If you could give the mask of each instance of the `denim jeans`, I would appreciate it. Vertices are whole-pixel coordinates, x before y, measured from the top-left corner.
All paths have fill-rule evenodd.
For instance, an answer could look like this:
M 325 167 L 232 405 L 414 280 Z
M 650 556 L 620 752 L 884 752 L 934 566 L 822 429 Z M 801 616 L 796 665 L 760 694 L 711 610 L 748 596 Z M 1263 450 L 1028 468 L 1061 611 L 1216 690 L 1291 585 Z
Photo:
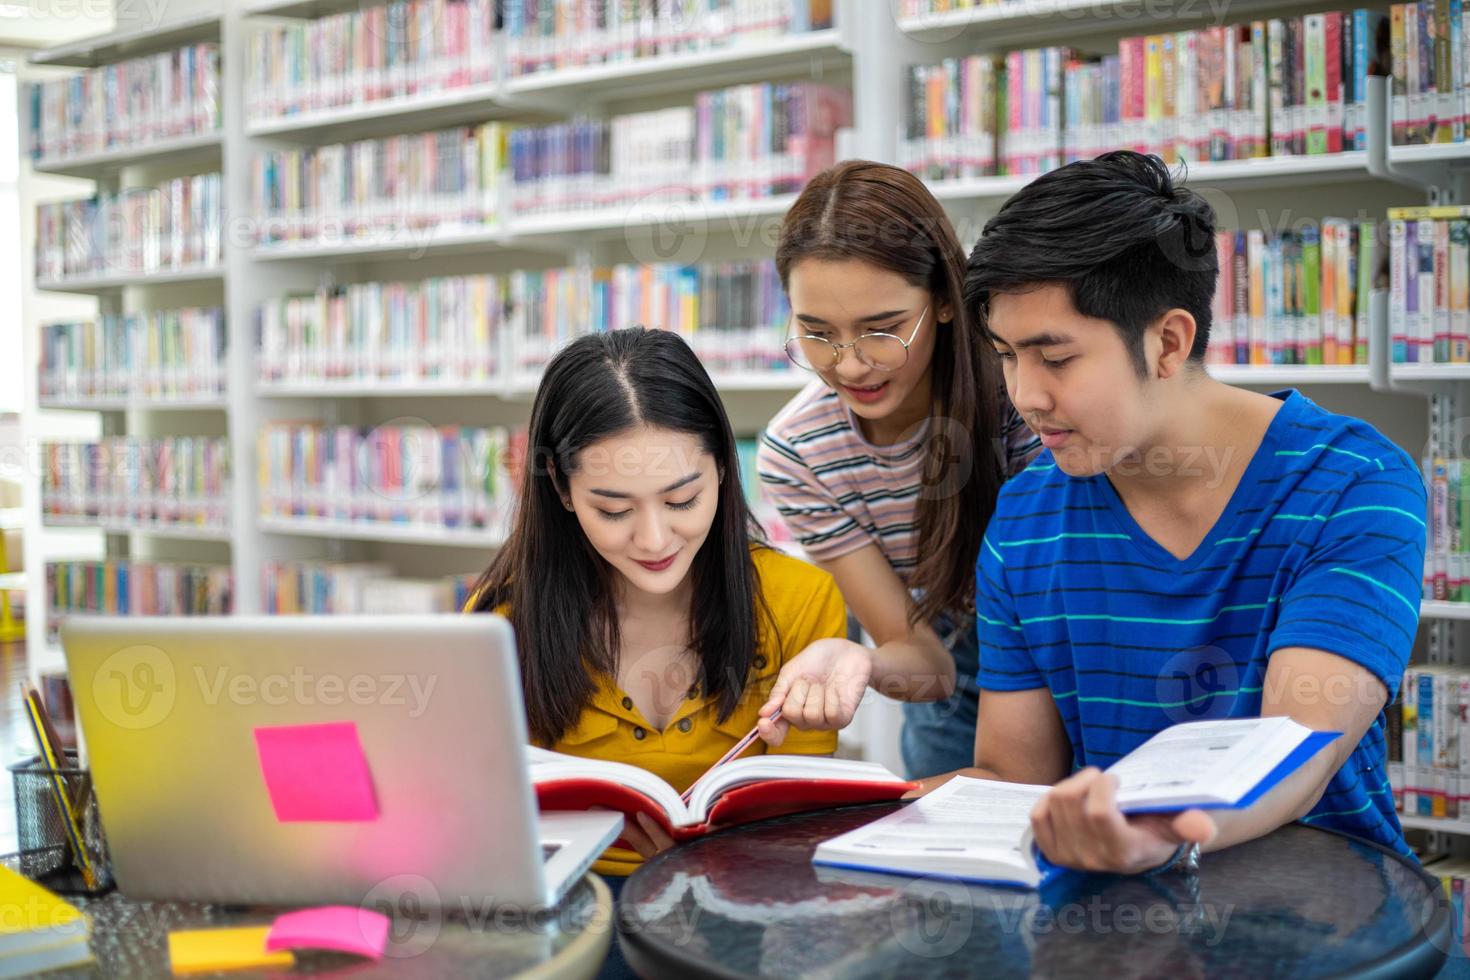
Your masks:
M 956 685 L 954 694 L 946 700 L 921 703 L 904 703 L 903 708 L 904 723 L 899 741 L 907 778 L 914 779 L 951 771 L 973 765 L 979 691 L 976 679 L 978 671 L 978 637 L 974 617 L 961 626 L 946 617 L 941 617 L 933 625 L 948 647 L 956 665 Z

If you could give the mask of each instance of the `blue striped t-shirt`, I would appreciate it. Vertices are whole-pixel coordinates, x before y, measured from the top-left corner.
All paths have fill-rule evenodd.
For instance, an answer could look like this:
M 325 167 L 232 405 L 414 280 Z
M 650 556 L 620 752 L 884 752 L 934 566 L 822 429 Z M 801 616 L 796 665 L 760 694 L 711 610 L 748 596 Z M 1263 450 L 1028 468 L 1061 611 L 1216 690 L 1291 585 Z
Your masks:
M 1326 412 L 1296 391 L 1276 393 L 1282 404 L 1219 520 L 1192 555 L 1180 561 L 1140 529 L 1105 475 L 1074 479 L 1057 469 L 1049 451 L 1004 485 L 976 567 L 982 688 L 1006 691 L 1049 687 L 1073 747 L 1075 765 L 1107 767 L 1151 736 L 1174 723 L 1209 718 L 1259 716 L 1269 657 L 1281 647 L 1310 647 L 1339 655 L 1368 669 L 1393 696 L 1408 661 L 1418 621 L 1425 542 L 1426 495 L 1421 474 L 1408 456 L 1365 422 Z M 1351 833 L 1408 854 L 1386 777 L 1385 724 L 1382 712 L 1304 822 Z

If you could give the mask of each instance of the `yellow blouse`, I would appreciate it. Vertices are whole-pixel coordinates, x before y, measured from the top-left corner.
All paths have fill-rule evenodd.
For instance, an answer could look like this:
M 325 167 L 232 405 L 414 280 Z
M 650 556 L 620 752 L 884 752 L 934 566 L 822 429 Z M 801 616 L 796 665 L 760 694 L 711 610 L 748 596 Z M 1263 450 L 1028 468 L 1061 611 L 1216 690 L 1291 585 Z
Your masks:
M 662 731 L 653 728 L 612 677 L 599 677 L 597 692 L 577 724 L 554 744 L 545 747 L 574 756 L 612 760 L 636 765 L 655 774 L 682 792 L 753 727 L 782 665 L 817 639 L 846 636 L 846 608 L 835 582 L 827 572 L 776 550 L 756 547 L 752 550 L 761 589 L 777 629 L 763 631 L 766 640 L 755 658 L 750 682 L 732 714 L 721 723 L 715 702 L 690 694 Z M 790 730 L 776 753 L 831 754 L 837 747 L 837 732 Z M 593 869 L 604 875 L 623 876 L 631 873 L 642 861 L 635 851 L 613 847 L 607 851 Z M 744 756 L 760 754 L 769 750 L 767 743 L 757 739 Z

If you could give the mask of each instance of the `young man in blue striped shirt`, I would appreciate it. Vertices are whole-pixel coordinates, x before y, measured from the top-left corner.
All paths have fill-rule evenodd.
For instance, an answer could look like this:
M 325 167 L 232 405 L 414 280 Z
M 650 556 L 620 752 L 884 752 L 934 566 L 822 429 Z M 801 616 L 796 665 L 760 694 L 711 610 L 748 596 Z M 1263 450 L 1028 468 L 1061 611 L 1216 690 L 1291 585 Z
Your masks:
M 976 775 L 1056 786 L 1032 813 L 1038 842 L 1047 857 L 1066 866 L 1131 873 L 1167 865 L 1196 844 L 1209 851 L 1252 839 L 1292 821 L 1341 830 L 1408 854 L 1386 777 L 1383 709 L 1397 689 L 1416 632 L 1425 542 L 1426 490 L 1413 460 L 1365 422 L 1325 412 L 1295 390 L 1264 395 L 1217 383 L 1203 369 L 1217 275 L 1213 210 L 1199 196 L 1175 184 L 1158 159 L 1120 151 L 1041 176 L 1011 199 L 987 225 L 970 258 L 965 294 L 1001 359 L 1011 400 L 1047 447 L 1035 463 L 1004 486 L 977 563 L 981 661 Z M 1114 801 L 1115 780 L 1100 771 L 1165 727 L 1192 719 L 1281 715 L 1344 736 L 1248 810 L 1123 817 Z

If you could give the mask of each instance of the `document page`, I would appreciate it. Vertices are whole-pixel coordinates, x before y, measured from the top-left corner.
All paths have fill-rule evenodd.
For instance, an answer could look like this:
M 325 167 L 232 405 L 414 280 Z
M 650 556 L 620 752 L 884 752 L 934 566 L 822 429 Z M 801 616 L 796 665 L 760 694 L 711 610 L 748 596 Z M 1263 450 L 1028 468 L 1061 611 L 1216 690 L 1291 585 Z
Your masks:
M 1030 824 L 1030 811 L 1050 787 L 1008 783 L 957 776 L 944 785 L 902 810 L 847 835 L 851 846 L 877 850 L 942 850 L 956 853 L 977 852 L 1018 852 Z
M 1125 810 L 1131 805 L 1162 805 L 1174 800 L 1193 802 L 1231 801 L 1270 772 L 1285 753 L 1270 750 L 1284 739 L 1290 741 L 1290 729 L 1306 730 L 1287 717 L 1273 717 L 1194 722 L 1176 725 L 1157 734 L 1106 770 L 1119 779 L 1117 802 Z

